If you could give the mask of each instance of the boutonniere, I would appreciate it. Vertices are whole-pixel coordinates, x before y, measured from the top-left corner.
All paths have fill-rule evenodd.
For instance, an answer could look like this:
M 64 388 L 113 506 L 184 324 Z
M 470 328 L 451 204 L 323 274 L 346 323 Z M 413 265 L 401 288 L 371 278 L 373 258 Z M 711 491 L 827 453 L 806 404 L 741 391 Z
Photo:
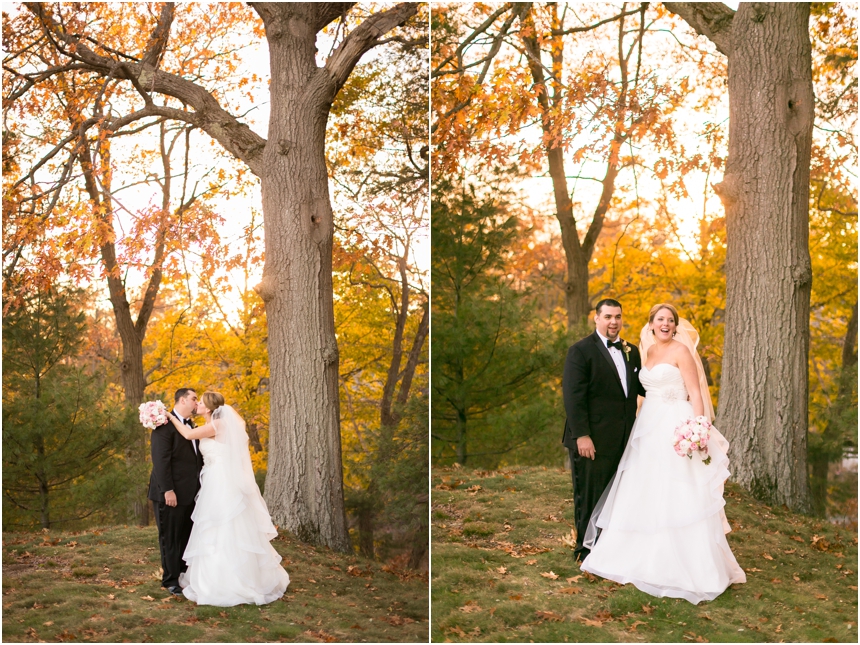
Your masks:
M 625 358 L 629 363 L 629 355 L 632 349 L 630 345 L 624 340 L 622 340 L 622 342 L 623 350 Z

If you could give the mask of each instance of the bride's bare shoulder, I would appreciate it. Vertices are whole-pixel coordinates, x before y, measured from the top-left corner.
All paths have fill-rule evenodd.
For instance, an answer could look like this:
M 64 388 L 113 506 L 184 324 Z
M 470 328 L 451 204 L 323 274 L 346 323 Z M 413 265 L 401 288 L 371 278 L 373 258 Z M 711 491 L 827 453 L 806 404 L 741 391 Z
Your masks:
M 677 362 L 679 366 L 691 358 L 689 350 L 685 344 L 675 339 L 670 344 L 670 349 L 671 355 Z

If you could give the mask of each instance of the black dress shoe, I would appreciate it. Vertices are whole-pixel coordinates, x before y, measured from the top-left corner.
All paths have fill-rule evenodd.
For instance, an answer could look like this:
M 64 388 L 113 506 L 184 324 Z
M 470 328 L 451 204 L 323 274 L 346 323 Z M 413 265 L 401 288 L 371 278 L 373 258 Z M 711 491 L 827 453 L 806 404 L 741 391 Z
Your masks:
M 168 591 L 174 596 L 181 597 L 183 597 L 182 588 L 178 586 L 170 586 L 172 587 L 168 587 Z

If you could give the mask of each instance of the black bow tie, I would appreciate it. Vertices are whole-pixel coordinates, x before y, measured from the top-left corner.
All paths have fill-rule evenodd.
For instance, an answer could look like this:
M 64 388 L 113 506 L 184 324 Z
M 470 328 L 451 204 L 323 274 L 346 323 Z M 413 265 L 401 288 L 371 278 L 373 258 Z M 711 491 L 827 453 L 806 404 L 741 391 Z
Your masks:
M 184 419 L 183 422 L 186 425 L 190 427 L 193 427 L 193 423 L 191 419 Z
M 607 348 L 615 347 L 616 348 L 623 351 L 623 345 L 621 341 L 613 342 L 609 340 L 607 340 Z

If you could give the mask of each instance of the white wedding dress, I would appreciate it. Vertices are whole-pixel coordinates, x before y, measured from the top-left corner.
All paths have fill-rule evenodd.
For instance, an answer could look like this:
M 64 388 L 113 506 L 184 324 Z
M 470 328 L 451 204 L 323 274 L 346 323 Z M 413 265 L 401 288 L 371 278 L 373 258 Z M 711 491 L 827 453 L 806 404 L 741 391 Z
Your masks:
M 241 604 L 267 604 L 282 597 L 289 583 L 289 576 L 280 563 L 281 557 L 270 543 L 277 533 L 253 475 L 243 420 L 228 406 L 222 406 L 213 415 L 216 432 L 216 438 L 204 438 L 199 441 L 199 448 L 204 458 L 204 465 L 201 474 L 201 486 L 192 515 L 193 527 L 183 558 L 189 567 L 180 575 L 179 582 L 185 597 L 201 605 L 230 606 Z
M 746 576 L 729 548 L 725 535 L 730 529 L 724 513 L 723 485 L 728 476 L 728 443 L 719 432 L 713 433 L 708 445 L 711 462 L 706 465 L 696 453 L 692 459 L 677 455 L 673 449 L 674 429 L 682 421 L 694 416 L 680 370 L 672 364 L 662 363 L 640 371 L 640 380 L 647 393 L 615 476 L 594 511 L 585 540 L 587 546 L 601 528 L 599 536 L 581 566 L 582 570 L 623 584 L 631 583 L 641 590 L 657 597 L 683 598 L 694 604 L 717 597 L 731 584 L 746 582 Z

